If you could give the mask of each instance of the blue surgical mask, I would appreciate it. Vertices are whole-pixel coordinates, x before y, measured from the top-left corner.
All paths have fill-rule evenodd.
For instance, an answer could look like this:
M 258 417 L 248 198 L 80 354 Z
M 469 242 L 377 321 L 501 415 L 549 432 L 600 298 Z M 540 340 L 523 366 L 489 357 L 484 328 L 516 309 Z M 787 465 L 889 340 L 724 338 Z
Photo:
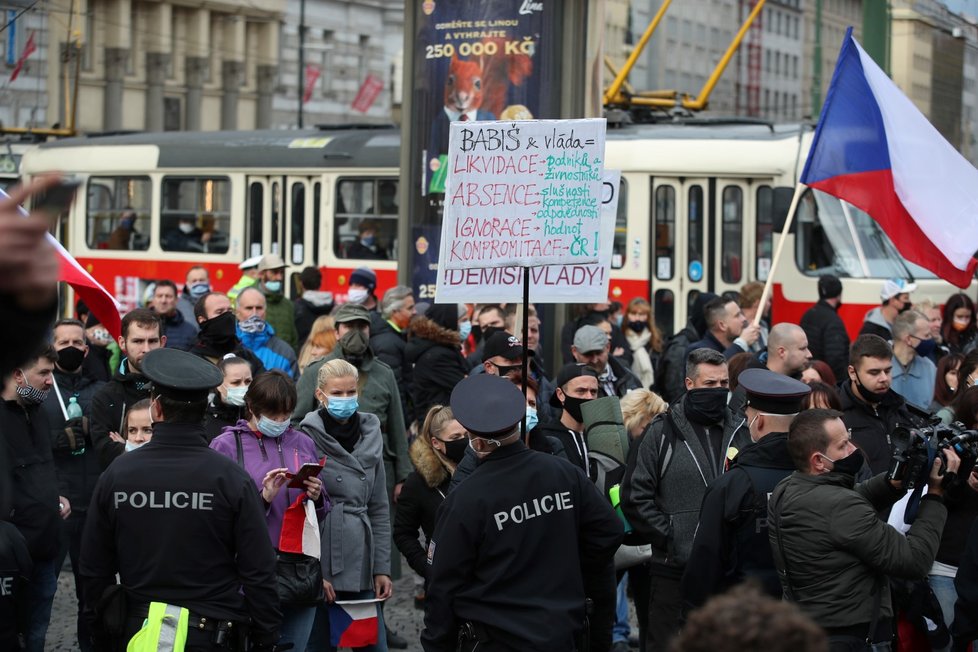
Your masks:
M 225 402 L 229 405 L 239 407 L 244 406 L 245 402 L 245 396 L 248 390 L 248 386 L 242 386 L 238 387 L 226 387 L 226 397 Z
M 196 300 L 202 297 L 210 292 L 211 290 L 209 283 L 205 282 L 193 285 L 189 287 L 189 292 L 190 296 Z
M 458 328 L 462 342 L 463 341 L 467 340 L 471 333 L 472 325 L 470 321 L 466 320 L 466 321 L 460 323 Z
M 358 409 L 358 396 L 346 397 L 337 397 L 329 396 L 326 408 L 330 415 L 339 420 L 344 420 L 348 419 L 354 415 Z
M 143 446 L 143 445 L 148 442 L 144 442 L 137 444 L 126 440 L 125 445 L 125 452 L 131 452 Z
M 261 416 L 257 425 L 259 432 L 268 437 L 277 438 L 281 436 L 288 428 L 290 423 L 288 419 L 280 422 L 272 420 L 265 416 Z
M 268 281 L 264 283 L 265 287 L 269 292 L 278 293 L 282 290 L 282 282 L 277 280 L 275 281 Z
M 526 429 L 529 433 L 539 422 L 537 409 L 529 406 L 526 409 Z
M 369 247 L 373 247 L 376 243 L 376 236 L 369 236 L 361 238 L 361 242 L 364 246 Z

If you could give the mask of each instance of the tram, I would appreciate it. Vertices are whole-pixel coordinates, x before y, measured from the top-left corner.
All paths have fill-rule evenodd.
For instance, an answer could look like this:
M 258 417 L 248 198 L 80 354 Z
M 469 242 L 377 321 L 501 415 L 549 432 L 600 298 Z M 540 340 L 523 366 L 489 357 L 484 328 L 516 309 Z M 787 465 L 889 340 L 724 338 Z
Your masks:
M 260 253 L 277 252 L 289 265 L 291 292 L 297 292 L 296 276 L 307 265 L 322 268 L 325 288 L 344 302 L 351 270 L 366 265 L 377 272 L 379 293 L 397 282 L 398 220 L 406 218 L 398 205 L 400 132 L 394 128 L 347 127 L 288 131 L 147 133 L 67 139 L 42 144 L 24 152 L 20 169 L 25 176 L 60 170 L 81 179 L 84 190 L 57 226 L 57 235 L 79 262 L 129 309 L 140 303 L 147 282 L 164 277 L 180 283 L 191 265 L 207 266 L 214 289 L 227 290 L 238 280 L 240 261 Z M 814 133 L 811 125 L 692 121 L 688 124 L 647 124 L 608 129 L 605 167 L 622 171 L 609 298 L 626 302 L 637 295 L 651 299 L 660 327 L 668 334 L 682 327 L 697 293 L 735 291 L 750 281 L 765 281 L 771 273 L 773 249 Z M 886 278 L 914 279 L 918 287 L 913 298 L 943 303 L 956 288 L 902 258 L 874 220 L 853 206 L 817 191 L 806 191 L 774 275 L 773 314 L 775 321 L 796 321 L 817 298 L 817 276 L 830 272 L 843 279 L 842 317 L 855 334 L 868 310 L 878 305 L 881 285 Z M 364 248 L 355 246 L 362 225 L 369 221 L 377 236 L 376 256 L 370 259 L 354 258 Z M 417 280 L 419 300 L 432 300 L 433 283 Z M 125 217 L 135 220 L 132 231 L 119 232 Z

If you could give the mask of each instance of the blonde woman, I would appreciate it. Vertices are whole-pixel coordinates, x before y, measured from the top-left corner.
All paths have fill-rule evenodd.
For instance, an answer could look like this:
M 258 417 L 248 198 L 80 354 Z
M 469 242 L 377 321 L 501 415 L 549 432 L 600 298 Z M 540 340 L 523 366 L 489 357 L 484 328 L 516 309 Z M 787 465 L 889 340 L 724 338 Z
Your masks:
M 651 305 L 644 299 L 636 297 L 629 302 L 622 325 L 622 330 L 632 352 L 633 363 L 631 369 L 639 379 L 643 387 L 650 388 L 655 380 L 655 367 L 663 348 L 663 338 L 654 321 Z
M 331 353 L 337 342 L 337 336 L 333 316 L 324 315 L 317 318 L 313 323 L 309 336 L 301 348 L 298 360 L 298 366 L 301 371 L 312 362 L 322 358 Z
M 628 393 L 621 399 L 620 403 L 626 429 L 633 440 L 639 437 L 656 416 L 667 411 L 668 406 L 658 394 L 646 389 L 638 389 Z
M 332 509 L 323 523 L 321 560 L 327 601 L 391 597 L 392 589 L 390 574 L 391 532 L 380 422 L 377 416 L 359 411 L 357 369 L 345 360 L 335 359 L 324 363 L 318 371 L 315 396 L 321 408 L 305 415 L 300 427 L 315 443 L 318 454 L 327 456 L 322 475 L 325 492 L 331 497 Z M 370 652 L 387 650 L 382 608 L 378 610 L 378 644 L 356 649 Z M 328 624 L 328 617 L 321 608 L 308 650 L 322 649 L 314 646 L 324 645 L 320 618 Z

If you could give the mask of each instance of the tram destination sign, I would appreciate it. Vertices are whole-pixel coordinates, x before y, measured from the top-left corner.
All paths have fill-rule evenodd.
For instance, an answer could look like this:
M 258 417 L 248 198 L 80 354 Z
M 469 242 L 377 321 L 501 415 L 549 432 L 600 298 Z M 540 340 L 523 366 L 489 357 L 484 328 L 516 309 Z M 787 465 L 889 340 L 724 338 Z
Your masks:
M 452 122 L 450 128 L 448 166 L 439 265 L 441 269 L 457 270 L 503 267 L 529 267 L 598 263 L 601 246 L 600 219 L 606 124 L 604 119 Z

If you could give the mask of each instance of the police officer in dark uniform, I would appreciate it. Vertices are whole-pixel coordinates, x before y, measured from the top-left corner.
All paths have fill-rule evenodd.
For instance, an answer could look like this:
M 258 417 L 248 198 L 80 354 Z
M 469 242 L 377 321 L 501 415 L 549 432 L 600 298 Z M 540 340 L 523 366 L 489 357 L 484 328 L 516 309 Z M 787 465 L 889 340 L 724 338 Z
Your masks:
M 746 391 L 747 402 L 745 413 L 752 443 L 739 452 L 731 469 L 710 484 L 703 500 L 699 524 L 682 582 L 682 593 L 685 610 L 699 607 L 709 598 L 748 578 L 756 578 L 772 597 L 781 598 L 782 588 L 776 572 L 768 539 L 767 514 L 768 497 L 776 485 L 795 470 L 787 445 L 788 429 L 793 418 L 801 411 L 804 400 L 811 390 L 805 383 L 767 369 L 746 369 L 739 377 L 739 383 Z
M 80 566 L 85 604 L 95 607 L 96 613 L 90 614 L 98 650 L 124 650 L 128 641 L 141 629 L 153 603 L 164 603 L 189 610 L 186 651 L 222 650 L 274 650 L 281 619 L 275 570 L 276 560 L 265 526 L 265 508 L 250 476 L 232 460 L 208 448 L 203 423 L 209 391 L 222 382 L 221 372 L 212 364 L 192 354 L 173 349 L 158 349 L 147 354 L 142 364 L 145 376 L 153 383 L 150 412 L 153 423 L 153 439 L 138 450 L 123 454 L 103 473 L 95 489 L 83 537 Z M 121 578 L 121 587 L 114 587 L 116 572 Z
M 615 595 L 613 557 L 624 536 L 622 522 L 581 470 L 562 459 L 528 449 L 520 438 L 519 424 L 525 414 L 525 399 L 513 383 L 496 376 L 482 374 L 468 377 L 456 386 L 450 399 L 454 416 L 469 432 L 469 444 L 483 461 L 442 503 L 428 550 L 429 572 L 425 604 L 425 627 L 420 638 L 425 652 L 483 651 L 488 652 L 568 652 L 577 649 L 585 627 L 586 597 L 601 607 L 592 619 L 591 652 L 610 648 Z

